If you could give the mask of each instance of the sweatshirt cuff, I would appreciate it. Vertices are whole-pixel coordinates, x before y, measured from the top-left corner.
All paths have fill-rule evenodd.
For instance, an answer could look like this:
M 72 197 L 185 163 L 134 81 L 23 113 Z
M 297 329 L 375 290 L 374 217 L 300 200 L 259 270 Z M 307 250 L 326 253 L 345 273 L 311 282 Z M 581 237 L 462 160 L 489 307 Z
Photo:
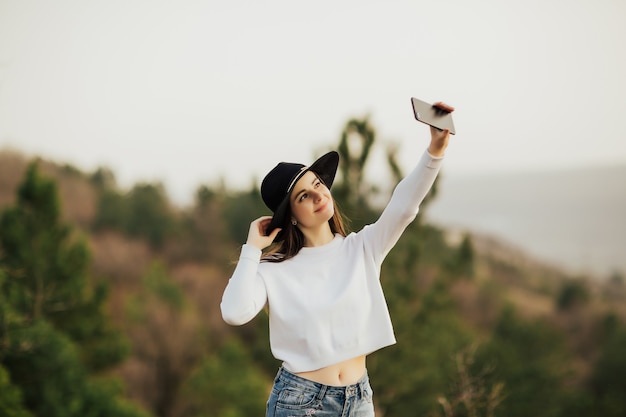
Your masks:
M 244 244 L 242 247 L 240 255 L 240 259 L 248 259 L 256 262 L 260 262 L 262 251 L 256 247 L 252 245 L 248 244 Z
M 427 148 L 422 158 L 424 159 L 424 161 L 425 165 L 429 168 L 431 168 L 435 169 L 440 167 L 444 158 L 444 156 L 435 156 L 431 155 Z

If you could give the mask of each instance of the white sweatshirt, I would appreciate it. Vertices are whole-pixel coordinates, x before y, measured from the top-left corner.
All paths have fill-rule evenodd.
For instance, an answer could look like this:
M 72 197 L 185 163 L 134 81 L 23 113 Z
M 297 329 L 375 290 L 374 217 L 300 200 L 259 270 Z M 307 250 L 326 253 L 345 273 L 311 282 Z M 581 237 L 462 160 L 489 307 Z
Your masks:
M 269 305 L 270 344 L 273 355 L 291 372 L 302 372 L 315 370 L 369 353 L 396 342 L 388 309 L 380 282 L 380 269 L 383 261 L 409 223 L 414 220 L 421 203 L 437 176 L 442 160 L 425 152 L 415 169 L 397 185 L 389 202 L 378 220 L 357 233 L 352 233 L 345 237 L 338 235 L 328 244 L 315 247 L 303 247 L 297 255 L 283 262 L 260 262 L 261 250 L 251 245 L 243 245 L 239 261 L 223 295 L 221 309 L 224 320 L 231 325 L 242 325 L 254 318 L 265 305 Z

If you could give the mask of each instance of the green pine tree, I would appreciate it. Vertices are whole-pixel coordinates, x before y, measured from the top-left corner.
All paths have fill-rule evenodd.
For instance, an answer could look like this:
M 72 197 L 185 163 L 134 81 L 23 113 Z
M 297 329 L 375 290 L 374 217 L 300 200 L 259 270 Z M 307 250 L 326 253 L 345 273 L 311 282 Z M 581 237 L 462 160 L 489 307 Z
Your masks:
M 32 415 L 24 406 L 22 400 L 22 393 L 19 387 L 12 384 L 10 380 L 8 371 L 0 365 L 0 415 L 4 417 L 32 417 Z
M 60 220 L 60 207 L 55 183 L 40 176 L 37 165 L 33 163 L 27 169 L 24 181 L 18 188 L 16 205 L 7 209 L 0 215 L 0 270 L 5 271 L 0 283 L 0 364 L 8 374 L 14 393 L 21 392 L 25 407 L 35 416 L 137 416 L 144 415 L 136 407 L 122 399 L 122 392 L 119 383 L 94 375 L 122 361 L 127 348 L 119 332 L 113 328 L 103 311 L 106 294 L 105 286 L 92 284 L 88 276 L 89 254 L 86 244 L 77 239 L 72 229 Z M 13 394 L 13 401 L 17 401 L 17 394 Z

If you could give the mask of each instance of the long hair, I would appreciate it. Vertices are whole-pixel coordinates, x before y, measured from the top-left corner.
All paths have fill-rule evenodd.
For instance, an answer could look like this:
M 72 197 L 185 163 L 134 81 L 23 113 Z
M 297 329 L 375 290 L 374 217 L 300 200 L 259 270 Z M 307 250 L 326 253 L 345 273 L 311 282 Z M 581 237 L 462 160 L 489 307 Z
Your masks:
M 282 227 L 282 239 L 272 244 L 269 248 L 262 256 L 261 260 L 268 262 L 281 262 L 291 258 L 298 254 L 301 248 L 304 247 L 305 237 L 298 227 L 292 224 L 290 220 L 290 209 L 288 214 L 285 218 L 285 223 Z M 339 234 L 345 237 L 347 234 L 345 224 L 347 221 L 338 208 L 336 202 L 333 197 L 333 202 L 334 212 L 332 217 L 328 221 L 331 230 L 333 234 Z

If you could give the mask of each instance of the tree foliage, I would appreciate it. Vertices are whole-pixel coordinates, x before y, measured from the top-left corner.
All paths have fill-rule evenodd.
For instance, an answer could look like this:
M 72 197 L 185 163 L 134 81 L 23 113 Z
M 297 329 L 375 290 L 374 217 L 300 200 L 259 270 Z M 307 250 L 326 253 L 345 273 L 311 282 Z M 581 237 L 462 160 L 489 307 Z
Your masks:
M 268 380 L 256 369 L 247 352 L 237 339 L 230 339 L 218 351 L 202 360 L 187 382 L 186 389 L 186 394 L 189 399 L 187 415 L 191 417 L 244 417 L 256 415 L 262 415 L 269 390 Z
M 40 176 L 36 164 L 31 164 L 18 191 L 16 205 L 5 210 L 0 217 L 0 266 L 4 273 L 1 281 L 0 319 L 0 368 L 5 376 L 2 384 L 14 386 L 6 390 L 14 402 L 19 402 L 21 395 L 25 409 L 34 415 L 47 416 L 143 416 L 139 409 L 123 400 L 118 386 L 105 378 L 96 377 L 95 373 L 109 368 L 122 360 L 126 352 L 126 346 L 120 334 L 111 326 L 103 312 L 106 291 L 104 287 L 92 284 L 87 274 L 89 257 L 86 245 L 72 235 L 72 229 L 60 221 L 60 210 L 55 183 Z
M 98 209 L 89 240 L 63 221 L 55 183 L 39 175 L 37 164 L 30 165 L 18 190 L 15 204 L 0 213 L 0 415 L 13 417 L 56 416 L 89 416 L 230 417 L 262 415 L 272 379 L 279 364 L 270 353 L 267 314 L 262 313 L 245 326 L 230 328 L 219 318 L 219 299 L 241 244 L 246 238 L 250 221 L 268 212 L 256 185 L 243 192 L 200 186 L 193 208 L 176 212 L 159 184 L 139 183 L 128 192 L 117 190 L 112 172 L 100 168 L 89 180 L 98 197 Z M 469 234 L 451 244 L 447 231 L 425 222 L 424 214 L 437 194 L 437 181 L 412 222 L 383 263 L 381 279 L 399 343 L 368 356 L 368 370 L 375 392 L 375 408 L 386 417 L 414 415 L 452 417 L 625 415 L 626 407 L 625 387 L 620 378 L 626 371 L 622 352 L 626 339 L 621 307 L 606 316 L 598 294 L 617 305 L 624 300 L 624 287 L 620 272 L 601 292 L 592 291 L 584 279 L 554 280 L 501 258 L 487 258 Z M 405 175 L 397 160 L 398 146 L 381 143 L 368 117 L 348 120 L 336 143 L 342 160 L 333 191 L 339 207 L 352 219 L 352 231 L 378 218 L 382 196 L 381 189 L 367 182 L 367 173 L 376 150 L 383 147 L 393 187 Z M 88 246 L 104 236 L 124 255 L 119 265 L 110 245 L 91 246 L 107 254 L 94 263 Z M 93 274 L 94 264 L 99 264 L 110 262 L 99 274 L 116 276 L 111 286 L 103 284 L 107 277 Z M 138 252 L 143 261 L 132 262 Z M 500 310 L 510 300 L 516 304 Z M 585 334 L 572 336 L 580 328 Z
M 626 375 L 626 357 L 624 354 L 624 348 L 626 345 L 626 327 L 620 324 L 616 324 L 613 328 L 609 330 L 608 334 L 604 339 L 600 354 L 595 364 L 594 370 L 590 380 L 590 386 L 594 401 L 595 409 L 598 414 L 609 417 L 626 416 L 626 400 L 624 394 L 626 391 L 626 379 L 622 376 Z
M 464 329 L 460 320 L 453 314 L 452 301 L 446 291 L 444 281 L 439 282 L 423 296 L 420 304 L 416 306 L 414 298 L 396 299 L 390 307 L 398 341 L 397 345 L 373 354 L 368 360 L 368 367 L 370 371 L 378 405 L 384 411 L 384 415 L 396 416 L 411 415 L 427 415 L 436 413 L 439 407 L 438 398 L 443 394 L 449 392 L 450 379 L 455 371 L 453 359 L 456 353 L 472 343 L 471 333 Z
M 354 118 L 349 120 L 344 127 L 337 149 L 341 159 L 341 163 L 339 168 L 342 180 L 341 183 L 335 186 L 335 194 L 340 200 L 343 199 L 345 206 L 350 209 L 367 207 L 367 196 L 371 190 L 364 187 L 364 182 L 365 166 L 368 161 L 372 147 L 376 139 L 376 133 L 374 128 L 367 117 L 362 119 Z
M 589 291 L 584 283 L 579 280 L 566 282 L 561 289 L 557 299 L 557 305 L 560 310 L 569 310 L 584 305 L 589 300 L 590 296 Z
M 480 349 L 477 355 L 478 363 L 494 365 L 493 379 L 504 383 L 505 388 L 504 393 L 505 397 L 498 412 L 508 416 L 561 416 L 564 397 L 566 399 L 566 381 L 571 371 L 563 338 L 553 327 L 542 321 L 528 321 L 518 316 L 513 307 L 507 306 L 502 312 L 489 342 Z
M 159 184 L 140 183 L 135 185 L 127 194 L 123 194 L 114 188 L 105 188 L 101 191 L 94 226 L 95 230 L 111 229 L 120 230 L 130 237 L 145 239 L 154 249 L 160 249 L 168 237 L 172 236 L 177 228 L 177 222 L 173 214 L 163 187 Z

